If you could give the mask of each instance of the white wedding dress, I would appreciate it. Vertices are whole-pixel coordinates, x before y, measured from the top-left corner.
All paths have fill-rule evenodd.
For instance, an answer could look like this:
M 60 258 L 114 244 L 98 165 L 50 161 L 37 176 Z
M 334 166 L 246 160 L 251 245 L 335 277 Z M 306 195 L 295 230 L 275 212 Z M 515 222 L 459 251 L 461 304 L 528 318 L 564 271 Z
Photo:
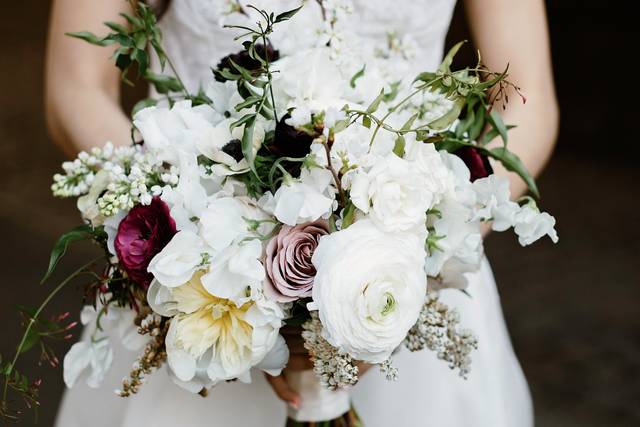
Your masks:
M 394 364 L 399 370 L 399 380 L 390 383 L 375 368 L 367 373 L 352 391 L 353 404 L 367 427 L 411 426 L 458 427 L 527 427 L 533 425 L 532 405 L 527 385 L 509 340 L 494 279 L 486 259 L 479 272 L 469 276 L 471 298 L 456 290 L 444 291 L 442 297 L 445 303 L 460 309 L 463 326 L 472 328 L 479 338 L 479 349 L 473 353 L 472 370 L 468 380 L 461 379 L 430 351 L 411 353 L 404 348 L 394 357 Z M 84 384 L 78 384 L 64 395 L 57 423 L 57 427 L 248 427 L 255 426 L 284 427 L 286 406 L 277 399 L 260 372 L 254 372 L 252 384 L 232 383 L 220 385 L 211 390 L 207 398 L 191 394 L 174 385 L 164 369 L 150 376 L 137 395 L 123 400 L 114 394 L 123 376 L 127 375 L 136 356 L 116 344 L 117 339 L 113 339 L 115 354 L 114 364 L 101 389 L 90 389 Z M 203 81 L 211 78 L 210 66 L 215 65 L 220 57 L 239 50 L 239 43 L 219 24 L 228 17 L 222 12 L 235 0 L 174 0 L 161 23 L 165 35 L 164 44 L 184 81 L 193 90 Z M 400 36 L 409 35 L 417 42 L 416 70 L 435 69 L 442 58 L 444 41 L 456 0 L 353 0 L 355 13 L 349 16 L 353 30 L 377 43 L 386 43 L 388 33 L 393 32 Z M 299 5 L 300 1 L 282 0 L 263 0 L 248 2 L 269 10 L 284 11 Z M 320 9 L 314 0 L 308 1 L 297 20 L 320 19 Z M 285 43 L 292 33 L 286 33 L 280 43 Z

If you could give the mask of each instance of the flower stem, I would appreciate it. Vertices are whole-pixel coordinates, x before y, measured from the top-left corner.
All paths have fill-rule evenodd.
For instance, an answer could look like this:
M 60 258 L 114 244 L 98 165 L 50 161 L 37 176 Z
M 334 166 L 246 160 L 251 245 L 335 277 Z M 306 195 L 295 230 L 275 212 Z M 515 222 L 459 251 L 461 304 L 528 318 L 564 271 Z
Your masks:
M 102 256 L 94 259 L 76 270 L 69 276 L 57 285 L 49 295 L 45 299 L 38 308 L 35 313 L 29 321 L 21 340 L 16 350 L 14 357 L 8 366 L 5 373 L 5 379 L 2 397 L 2 402 L 6 401 L 10 375 L 14 368 L 24 346 L 28 336 L 33 326 L 44 309 L 57 293 L 61 290 L 72 280 L 82 273 L 89 267 L 99 260 L 103 258 Z

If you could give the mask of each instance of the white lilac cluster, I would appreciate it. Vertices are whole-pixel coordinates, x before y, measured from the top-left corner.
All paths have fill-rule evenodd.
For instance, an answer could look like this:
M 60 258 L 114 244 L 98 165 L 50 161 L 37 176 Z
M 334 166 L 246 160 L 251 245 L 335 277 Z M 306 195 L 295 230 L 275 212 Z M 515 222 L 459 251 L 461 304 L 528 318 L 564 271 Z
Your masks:
M 146 302 L 157 314 L 170 319 L 166 337 L 167 360 L 173 380 L 193 393 L 227 380 L 249 381 L 252 367 L 277 375 L 287 362 L 288 350 L 280 333 L 292 301 L 305 308 L 310 319 L 303 334 L 321 380 L 329 389 L 357 382 L 357 360 L 381 365 L 388 378 L 397 376 L 388 359 L 403 342 L 412 350 L 428 347 L 466 376 L 469 368 L 469 353 L 477 344 L 471 333 L 458 329 L 458 316 L 428 295 L 427 287 L 465 288 L 468 274 L 479 270 L 483 255 L 480 223 L 491 220 L 497 232 L 512 227 L 524 246 L 547 234 L 556 242 L 553 217 L 539 212 L 531 200 L 522 205 L 511 201 L 506 179 L 491 175 L 472 182 L 469 169 L 460 158 L 421 140 L 414 131 L 400 136 L 396 129 L 411 125 L 432 136 L 440 132 L 428 125 L 451 110 L 453 102 L 437 91 L 425 90 L 411 101 L 397 105 L 415 86 L 399 83 L 409 62 L 396 52 L 411 43 L 398 40 L 385 55 L 350 35 L 348 44 L 333 43 L 337 33 L 330 37 L 331 47 L 315 44 L 315 38 L 291 37 L 291 31 L 284 34 L 298 43 L 296 49 L 282 49 L 282 58 L 272 62 L 272 97 L 277 120 L 256 112 L 252 101 L 265 94 L 249 83 L 225 82 L 211 81 L 205 94 L 213 103 L 194 106 L 189 100 L 146 108 L 137 113 L 133 122 L 145 142 L 142 147 L 96 151 L 65 167 L 67 176 L 55 178 L 58 195 L 80 195 L 79 208 L 94 225 L 103 221 L 111 243 L 130 209 L 153 202 L 170 215 L 170 238 L 143 265 L 143 273 L 152 275 Z M 122 254 L 131 240 L 143 247 L 145 236 L 135 230 L 117 240 Z M 324 1 L 332 17 L 349 10 Z M 373 115 L 389 118 L 383 126 Z M 133 258 L 140 259 L 138 245 Z
M 419 351 L 426 348 L 435 352 L 439 358 L 447 362 L 451 369 L 458 369 L 459 375 L 466 378 L 470 370 L 471 362 L 470 352 L 478 347 L 477 339 L 471 330 L 459 328 L 460 317 L 458 312 L 449 308 L 438 300 L 437 295 L 429 294 L 415 326 L 410 329 L 405 340 L 405 344 L 410 351 Z
M 81 152 L 75 160 L 63 163 L 64 174 L 54 174 L 53 194 L 58 197 L 78 197 L 78 207 L 84 219 L 91 222 L 95 226 L 102 225 L 107 218 L 129 210 L 138 204 L 149 205 L 153 197 L 160 194 L 163 186 L 175 186 L 179 180 L 176 167 L 165 168 L 161 160 L 138 145 L 115 147 L 109 142 L 104 147 L 91 149 L 90 153 Z
M 309 353 L 312 358 L 314 365 L 313 369 L 320 380 L 322 386 L 330 390 L 351 386 L 356 384 L 358 380 L 358 369 L 353 358 L 347 353 L 338 350 L 327 342 L 322 336 L 323 326 L 317 314 L 312 312 L 311 319 L 303 324 L 304 331 L 302 333 L 305 348 Z

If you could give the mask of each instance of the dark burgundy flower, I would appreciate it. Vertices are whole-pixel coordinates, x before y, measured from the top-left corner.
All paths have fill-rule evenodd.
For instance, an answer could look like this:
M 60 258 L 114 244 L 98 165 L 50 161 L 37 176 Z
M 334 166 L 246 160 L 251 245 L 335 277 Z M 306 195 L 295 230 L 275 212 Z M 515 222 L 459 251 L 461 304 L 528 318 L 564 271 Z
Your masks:
M 316 270 L 312 262 L 312 257 L 321 237 L 330 233 L 325 221 L 319 220 L 314 222 L 292 226 L 283 225 L 277 236 L 271 239 L 267 245 L 265 261 L 266 277 L 264 289 L 266 295 L 276 301 L 283 302 L 293 301 L 305 297 L 311 296 Z
M 480 152 L 476 147 L 465 146 L 452 153 L 463 160 L 463 161 L 470 171 L 471 177 L 471 182 L 481 178 L 484 178 L 494 173 L 490 163 L 488 157 Z
M 144 288 L 148 287 L 153 277 L 147 270 L 149 263 L 153 257 L 161 251 L 177 232 L 175 221 L 170 215 L 169 206 L 158 197 L 154 197 L 150 205 L 136 205 L 120 223 L 115 240 L 115 249 L 121 265 L 133 281 Z
M 280 157 L 288 157 L 299 158 L 304 157 L 310 153 L 311 149 L 311 145 L 316 136 L 302 130 L 299 130 L 285 123 L 291 116 L 287 113 L 276 125 L 273 141 L 268 145 L 269 151 Z
M 224 69 L 228 69 L 232 73 L 237 74 L 237 70 L 231 64 L 232 60 L 236 64 L 250 71 L 258 70 L 261 66 L 260 61 L 251 57 L 248 52 L 248 51 L 244 50 L 237 53 L 228 55 L 226 57 L 222 58 L 216 67 L 216 71 L 214 74 L 216 80 L 222 82 L 228 80 L 219 73 Z M 270 44 L 266 47 L 262 44 L 256 44 L 255 48 L 257 55 L 261 58 L 267 59 L 271 62 L 276 61 L 280 58 L 279 51 L 274 49 Z

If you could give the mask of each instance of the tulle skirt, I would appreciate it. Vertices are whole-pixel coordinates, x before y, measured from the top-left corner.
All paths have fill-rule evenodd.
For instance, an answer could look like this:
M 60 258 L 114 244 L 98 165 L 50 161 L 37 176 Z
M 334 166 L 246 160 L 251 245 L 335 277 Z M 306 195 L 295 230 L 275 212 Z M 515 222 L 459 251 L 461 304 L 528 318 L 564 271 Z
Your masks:
M 486 259 L 479 271 L 470 276 L 469 297 L 456 290 L 443 291 L 442 301 L 461 310 L 463 326 L 473 329 L 479 339 L 479 349 L 473 353 L 472 369 L 467 381 L 461 378 L 428 350 L 412 353 L 404 348 L 394 356 L 394 364 L 399 370 L 398 381 L 390 382 L 373 367 L 352 390 L 353 404 L 366 427 L 411 426 L 456 427 L 533 427 L 532 404 L 527 384 L 512 348 L 504 320 L 494 279 Z M 220 385 L 211 390 L 206 398 L 189 393 L 173 385 L 164 368 L 150 376 L 137 395 L 124 399 L 113 394 L 128 373 L 136 355 L 115 344 L 115 361 L 101 389 L 92 389 L 81 383 L 65 393 L 58 416 L 57 427 L 252 427 L 284 427 L 287 408 L 276 397 L 260 372 L 253 372 L 251 385 L 236 382 Z

